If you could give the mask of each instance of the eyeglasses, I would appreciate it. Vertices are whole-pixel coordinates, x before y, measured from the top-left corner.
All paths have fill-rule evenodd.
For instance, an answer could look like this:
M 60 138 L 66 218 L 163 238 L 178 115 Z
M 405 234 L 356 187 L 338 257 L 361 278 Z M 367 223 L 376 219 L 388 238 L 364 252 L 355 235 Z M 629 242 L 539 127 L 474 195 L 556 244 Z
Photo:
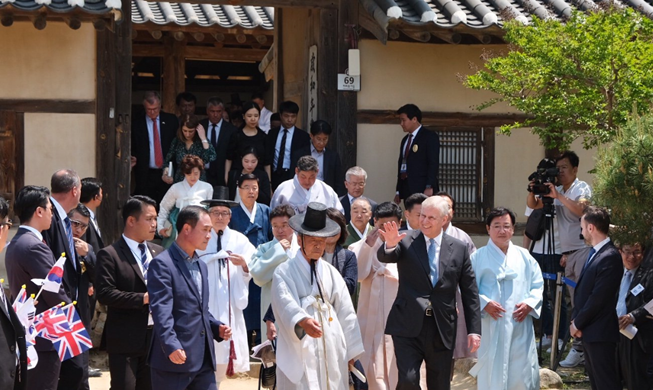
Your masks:
M 13 225 L 13 221 L 9 219 L 5 222 L 0 222 L 0 227 L 6 226 L 8 228 L 6 229 L 11 229 L 12 225 Z
M 256 186 L 242 186 L 241 189 L 248 192 L 251 191 L 257 191 L 260 189 Z
M 227 211 L 222 212 L 218 211 L 213 211 L 209 213 L 211 214 L 210 215 L 214 217 L 221 217 L 225 218 L 231 215 L 231 213 Z
M 643 255 L 643 252 L 641 251 L 622 251 L 622 252 L 625 257 L 629 257 L 631 256 L 635 257 L 639 257 Z
M 80 229 L 85 230 L 88 228 L 88 224 L 86 224 L 80 221 L 76 220 L 71 220 L 71 223 L 74 228 L 82 228 Z
M 348 180 L 349 185 L 354 186 L 352 187 L 357 187 L 362 188 L 366 186 L 366 183 L 364 182 L 349 182 Z

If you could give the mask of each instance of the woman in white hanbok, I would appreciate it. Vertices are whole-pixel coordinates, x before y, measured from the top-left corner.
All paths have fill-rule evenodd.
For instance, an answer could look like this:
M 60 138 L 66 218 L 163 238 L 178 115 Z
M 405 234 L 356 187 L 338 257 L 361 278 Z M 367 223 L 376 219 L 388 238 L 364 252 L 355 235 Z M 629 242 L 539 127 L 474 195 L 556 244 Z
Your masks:
M 159 206 L 159 213 L 157 219 L 157 230 L 162 239 L 162 245 L 167 249 L 177 237 L 176 225 L 177 215 L 182 208 L 191 205 L 200 205 L 203 200 L 211 199 L 213 195 L 213 187 L 208 183 L 200 180 L 201 173 L 204 169 L 204 163 L 202 159 L 194 155 L 186 155 L 183 159 L 180 165 L 180 169 L 186 177 L 181 181 L 172 185 L 163 198 Z

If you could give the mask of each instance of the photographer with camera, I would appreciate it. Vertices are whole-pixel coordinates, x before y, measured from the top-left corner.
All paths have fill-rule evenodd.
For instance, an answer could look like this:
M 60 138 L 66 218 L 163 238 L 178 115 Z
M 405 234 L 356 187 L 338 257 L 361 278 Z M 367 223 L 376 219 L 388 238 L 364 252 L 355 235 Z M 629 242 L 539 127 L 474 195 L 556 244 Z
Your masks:
M 530 177 L 531 181 L 528 188 L 537 190 L 535 191 L 530 191 L 527 198 L 527 206 L 533 209 L 539 209 L 544 207 L 543 199 L 552 197 L 557 221 L 556 225 L 558 233 L 562 255 L 559 266 L 565 267 L 565 276 L 569 279 L 576 281 L 580 275 L 589 250 L 581 236 L 580 220 L 584 210 L 586 200 L 591 197 L 591 188 L 587 183 L 578 179 L 577 175 L 579 163 L 579 158 L 574 151 L 564 151 L 556 160 L 558 187 L 549 181 L 538 183 L 536 178 Z M 584 362 L 583 350 L 580 340 L 574 340 L 573 346 L 565 360 L 559 363 L 563 367 L 574 367 Z M 569 292 L 573 303 L 573 289 L 569 288 Z M 542 190 L 540 198 L 536 197 L 538 190 Z M 548 194 L 544 189 L 542 185 L 548 187 Z

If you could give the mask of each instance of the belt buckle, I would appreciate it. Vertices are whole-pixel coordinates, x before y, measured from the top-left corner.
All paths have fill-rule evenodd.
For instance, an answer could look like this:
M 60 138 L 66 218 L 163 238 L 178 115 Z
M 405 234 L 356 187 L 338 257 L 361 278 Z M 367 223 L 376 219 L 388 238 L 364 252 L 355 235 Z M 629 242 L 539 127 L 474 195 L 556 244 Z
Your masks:
M 429 317 L 432 317 L 433 315 L 433 309 L 431 307 L 427 307 L 429 308 L 426 308 L 425 315 Z

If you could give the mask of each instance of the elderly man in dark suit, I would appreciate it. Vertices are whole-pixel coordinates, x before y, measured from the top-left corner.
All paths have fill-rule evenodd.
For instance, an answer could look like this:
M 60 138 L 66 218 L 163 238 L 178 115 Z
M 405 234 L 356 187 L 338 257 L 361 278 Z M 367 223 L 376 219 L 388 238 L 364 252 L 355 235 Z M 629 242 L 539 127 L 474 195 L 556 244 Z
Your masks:
M 395 203 L 399 203 L 401 199 L 405 199 L 415 193 L 423 193 L 427 196 L 431 196 L 439 191 L 439 160 L 440 142 L 438 134 L 421 126 L 422 114 L 419 108 L 413 104 L 406 104 L 397 111 L 403 131 L 409 133 L 402 139 L 398 163 L 398 168 Z
M 43 239 L 50 248 L 56 259 L 64 252 L 66 256 L 66 262 L 64 268 L 63 283 L 64 289 L 70 301 L 79 301 L 80 307 L 88 307 L 88 295 L 86 291 L 80 291 L 81 279 L 83 269 L 75 249 L 75 243 L 72 222 L 67 214 L 78 205 L 81 194 L 81 181 L 77 173 L 72 170 L 61 170 L 54 173 L 51 178 L 51 189 L 52 195 L 50 200 L 53 206 L 52 221 L 50 228 L 43 231 Z M 88 362 L 83 353 L 62 362 L 60 376 L 59 389 L 66 390 L 74 390 L 87 388 L 88 376 Z M 86 327 L 90 327 L 88 316 L 79 314 Z
M 618 293 L 623 271 L 621 255 L 608 237 L 610 218 L 607 209 L 589 206 L 581 219 L 581 231 L 586 243 L 592 247 L 578 280 L 574 296 L 574 305 L 570 330 L 571 336 L 583 339 L 585 366 L 588 373 L 592 389 L 622 389 L 616 369 L 616 347 L 619 340 L 619 330 L 616 310 Z
M 0 286 L 0 389 L 5 390 L 17 390 L 25 388 L 27 366 L 25 332 L 24 328 L 13 309 L 10 300 L 5 294 L 4 286 Z M 12 225 L 8 217 L 9 207 L 8 203 L 4 198 L 0 197 L 0 254 L 4 249 L 9 231 Z M 18 363 L 17 356 L 20 356 Z
M 154 324 L 154 334 L 149 356 L 153 389 L 170 390 L 198 389 L 207 390 L 217 389 L 215 374 L 216 363 L 213 340 L 219 341 L 228 340 L 231 336 L 231 329 L 214 318 L 208 310 L 209 296 L 208 272 L 206 264 L 198 258 L 196 250 L 205 250 L 210 239 L 213 226 L 209 214 L 205 208 L 197 206 L 188 206 L 180 211 L 177 221 L 178 237 L 169 249 L 154 258 L 150 264 L 147 277 L 148 291 Z
M 217 157 L 214 161 L 206 165 L 207 182 L 215 186 L 228 186 L 225 182 L 225 164 L 229 142 L 232 135 L 237 132 L 237 128 L 227 121 L 223 120 L 223 115 L 225 108 L 223 101 L 217 97 L 212 97 L 208 99 L 206 106 L 207 118 L 203 119 L 200 123 L 206 130 L 206 137 L 213 146 L 216 152 Z
M 135 193 L 148 196 L 158 202 L 163 198 L 169 187 L 162 179 L 165 159 L 173 139 L 176 135 L 179 125 L 177 117 L 173 114 L 166 113 L 161 111 L 161 98 L 158 92 L 149 91 L 144 94 L 143 103 L 146 114 L 135 116 L 132 123 L 131 144 L 132 167 L 134 171 L 135 181 Z
M 420 223 L 422 229 L 400 233 L 395 222 L 386 223 L 379 233 L 385 238 L 385 245 L 379 247 L 377 254 L 379 261 L 387 263 L 398 263 L 399 285 L 397 296 L 387 319 L 386 334 L 392 334 L 399 376 L 397 390 L 420 390 L 420 367 L 423 361 L 426 365 L 428 389 L 449 389 L 453 352 L 455 345 L 457 311 L 456 306 L 456 292 L 459 285 L 468 332 L 468 345 L 472 353 L 480 346 L 481 322 L 479 294 L 467 247 L 464 243 L 443 233 L 443 226 L 447 221 L 449 209 L 448 203 L 442 197 L 431 197 L 422 204 Z
M 271 179 L 272 190 L 275 190 L 282 182 L 292 179 L 294 175 L 297 162 L 302 155 L 300 151 L 310 145 L 310 136 L 303 130 L 295 127 L 299 110 L 299 106 L 294 102 L 290 101 L 285 101 L 280 105 L 279 110 L 281 121 L 281 127 L 270 130 L 266 139 L 267 156 L 272 156 Z
M 318 178 L 333 188 L 339 196 L 344 196 L 345 190 L 343 179 L 342 166 L 339 154 L 335 150 L 327 148 L 330 136 L 332 132 L 331 126 L 324 120 L 317 120 L 311 124 L 309 136 L 311 141 L 309 145 L 301 150 L 300 155 L 309 155 L 315 158 L 318 162 L 319 167 Z
M 621 333 L 617 351 L 618 366 L 621 374 L 622 383 L 626 388 L 632 390 L 644 390 L 653 388 L 653 382 L 647 371 L 647 366 L 653 354 L 653 321 L 644 307 L 653 297 L 653 276 L 650 270 L 643 264 L 644 254 L 644 249 L 639 243 L 620 246 L 620 253 L 622 257 L 624 272 L 620 287 L 617 304 L 617 312 L 620 329 L 631 330 L 633 325 L 638 330 L 636 335 L 631 339 Z
M 345 174 L 345 180 L 344 185 L 346 189 L 347 193 L 339 198 L 344 210 L 345 218 L 348 224 L 351 220 L 351 206 L 354 200 L 364 195 L 367 177 L 367 172 L 361 167 L 355 166 L 348 169 Z M 374 200 L 367 198 L 371 205 L 373 214 L 378 204 Z M 373 226 L 373 218 L 370 222 Z
M 21 221 L 21 225 L 6 251 L 5 264 L 12 296 L 18 296 L 21 286 L 25 284 L 27 294 L 37 294 L 39 289 L 37 285 L 31 282 L 32 278 L 44 279 L 56 262 L 55 258 L 51 250 L 43 241 L 42 232 L 50 228 L 53 220 L 53 208 L 49 197 L 50 193 L 47 188 L 36 186 L 26 186 L 19 191 L 16 197 L 14 208 L 16 214 Z M 37 337 L 35 348 L 37 352 L 39 361 L 35 368 L 29 371 L 29 378 L 26 388 L 30 390 L 56 390 L 59 383 L 61 361 L 50 340 Z M 36 309 L 37 315 L 62 302 L 71 302 L 62 285 L 57 293 L 45 291 L 40 295 Z M 22 357 L 26 355 L 21 351 Z
M 111 388 L 124 390 L 151 389 L 150 369 L 147 363 L 147 354 L 149 350 L 153 324 L 150 312 L 146 278 L 149 265 L 152 259 L 164 250 L 161 246 L 147 242 L 153 239 L 156 231 L 156 204 L 151 198 L 137 195 L 128 200 L 122 210 L 124 228 L 122 236 L 115 242 L 100 251 L 97 256 L 96 279 L 97 292 L 100 303 L 107 305 L 107 316 L 102 337 L 101 347 L 108 352 L 111 377 Z

